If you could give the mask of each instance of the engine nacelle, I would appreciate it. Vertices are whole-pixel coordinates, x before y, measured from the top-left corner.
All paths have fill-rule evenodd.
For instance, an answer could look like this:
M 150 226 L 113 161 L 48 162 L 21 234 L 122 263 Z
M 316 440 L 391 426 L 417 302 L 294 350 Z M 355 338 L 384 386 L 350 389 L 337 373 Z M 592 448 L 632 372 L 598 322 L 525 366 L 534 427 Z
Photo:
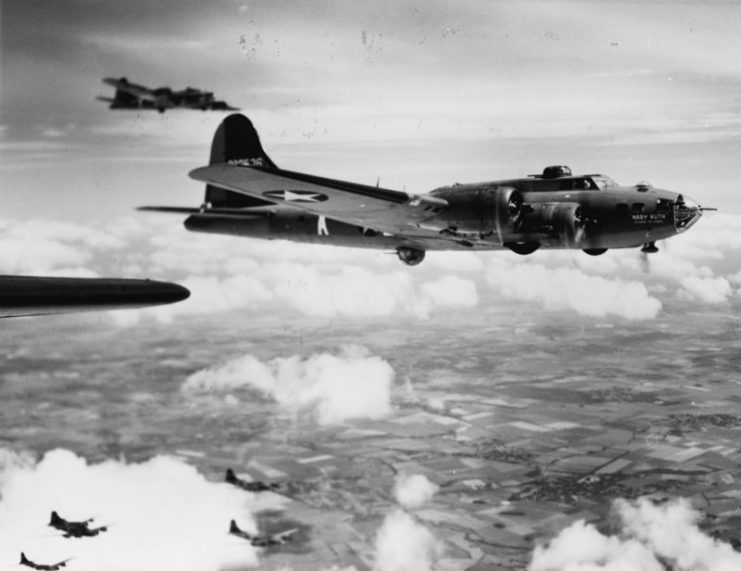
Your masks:
M 516 243 L 547 244 L 569 247 L 590 247 L 581 245 L 584 238 L 587 221 L 584 215 L 584 207 L 574 201 L 562 202 L 546 201 L 540 202 L 543 193 L 521 191 L 514 187 L 500 186 L 501 187 L 463 189 L 444 197 L 450 204 L 428 228 L 440 230 L 441 234 L 462 239 L 491 239 L 495 237 L 502 245 Z
M 523 214 L 517 231 L 532 240 L 537 241 L 539 236 L 542 241 L 555 241 L 567 247 L 579 247 L 585 239 L 587 220 L 584 213 L 584 209 L 580 204 L 573 202 L 545 202 L 527 205 L 529 211 Z
M 506 240 L 509 235 L 520 232 L 520 227 L 525 215 L 530 208 L 525 202 L 523 195 L 519 190 L 509 187 L 501 187 L 494 190 L 490 197 L 491 199 L 491 215 L 489 225 L 498 236 L 502 242 Z

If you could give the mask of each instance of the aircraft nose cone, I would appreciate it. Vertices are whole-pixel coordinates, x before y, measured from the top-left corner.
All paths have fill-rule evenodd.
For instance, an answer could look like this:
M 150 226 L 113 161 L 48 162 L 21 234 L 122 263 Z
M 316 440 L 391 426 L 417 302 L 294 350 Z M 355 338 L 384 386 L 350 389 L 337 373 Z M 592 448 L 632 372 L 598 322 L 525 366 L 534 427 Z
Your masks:
M 681 194 L 676 197 L 674 208 L 675 212 L 675 222 L 677 231 L 680 232 L 686 231 L 692 225 L 697 222 L 702 215 L 702 210 L 699 204 L 691 198 L 683 196 Z

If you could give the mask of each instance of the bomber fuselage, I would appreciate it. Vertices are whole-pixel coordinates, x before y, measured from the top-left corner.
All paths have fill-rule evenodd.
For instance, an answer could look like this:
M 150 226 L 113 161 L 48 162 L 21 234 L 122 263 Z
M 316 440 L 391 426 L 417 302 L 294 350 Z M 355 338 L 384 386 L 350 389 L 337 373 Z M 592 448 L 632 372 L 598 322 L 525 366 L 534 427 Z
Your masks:
M 457 184 L 433 190 L 429 196 L 446 201 L 447 206 L 425 205 L 430 215 L 417 223 L 414 232 L 399 236 L 327 218 L 288 205 L 256 205 L 247 198 L 242 202 L 238 194 L 227 191 L 225 207 L 241 208 L 239 213 L 219 215 L 218 208 L 191 215 L 185 223 L 188 230 L 265 238 L 381 249 L 410 248 L 421 250 L 466 249 L 496 249 L 509 248 L 519 253 L 528 253 L 539 247 L 581 249 L 591 253 L 602 253 L 605 249 L 635 247 L 673 236 L 687 229 L 699 219 L 702 210 L 695 202 L 679 194 L 642 184 L 628 187 L 619 185 L 604 175 L 572 176 L 566 167 L 548 167 L 542 175 L 524 178 L 471 184 Z

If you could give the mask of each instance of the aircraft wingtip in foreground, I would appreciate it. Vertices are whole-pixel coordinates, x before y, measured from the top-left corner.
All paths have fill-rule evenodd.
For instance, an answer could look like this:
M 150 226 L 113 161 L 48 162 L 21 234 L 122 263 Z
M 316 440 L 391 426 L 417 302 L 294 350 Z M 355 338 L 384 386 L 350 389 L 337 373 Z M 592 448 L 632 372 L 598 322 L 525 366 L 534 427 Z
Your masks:
M 117 78 L 109 77 L 103 79 L 102 82 L 117 89 L 113 98 L 98 95 L 97 99 L 109 103 L 110 109 L 156 110 L 163 114 L 167 109 L 178 108 L 223 111 L 238 111 L 239 109 L 231 106 L 222 100 L 216 100 L 213 93 L 190 87 L 175 92 L 170 87 L 162 87 L 151 89 L 144 86 L 132 83 L 125 77 Z
M 96 310 L 127 309 L 174 303 L 187 299 L 191 293 L 185 288 L 175 283 L 141 279 L 101 278 L 77 278 L 22 276 L 0 276 L 0 318 L 42 315 Z
M 192 178 L 207 183 L 204 203 L 198 208 L 143 206 L 141 210 L 189 214 L 184 224 L 188 230 L 271 239 L 394 250 L 401 261 L 411 266 L 421 263 L 427 250 L 509 250 L 525 256 L 539 249 L 580 249 L 590 255 L 600 255 L 613 248 L 639 248 L 646 253 L 658 252 L 655 242 L 684 232 L 698 221 L 705 209 L 685 195 L 643 184 L 620 186 L 608 176 L 598 174 L 574 175 L 567 166 L 547 166 L 541 174 L 506 180 L 445 186 L 421 195 L 326 178 L 279 168 L 265 152 L 252 122 L 242 114 L 233 114 L 224 119 L 214 134 L 209 165 L 189 172 Z

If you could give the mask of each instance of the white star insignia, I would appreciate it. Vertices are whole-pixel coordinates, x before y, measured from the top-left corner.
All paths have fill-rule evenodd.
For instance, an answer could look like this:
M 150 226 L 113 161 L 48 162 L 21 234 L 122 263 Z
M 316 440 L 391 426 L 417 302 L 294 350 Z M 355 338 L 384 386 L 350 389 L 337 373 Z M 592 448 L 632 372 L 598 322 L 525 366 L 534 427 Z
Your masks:
M 319 193 L 303 192 L 296 192 L 288 190 L 283 191 L 272 191 L 264 194 L 267 196 L 283 200 L 288 202 L 292 201 L 309 202 L 320 202 L 325 196 Z

